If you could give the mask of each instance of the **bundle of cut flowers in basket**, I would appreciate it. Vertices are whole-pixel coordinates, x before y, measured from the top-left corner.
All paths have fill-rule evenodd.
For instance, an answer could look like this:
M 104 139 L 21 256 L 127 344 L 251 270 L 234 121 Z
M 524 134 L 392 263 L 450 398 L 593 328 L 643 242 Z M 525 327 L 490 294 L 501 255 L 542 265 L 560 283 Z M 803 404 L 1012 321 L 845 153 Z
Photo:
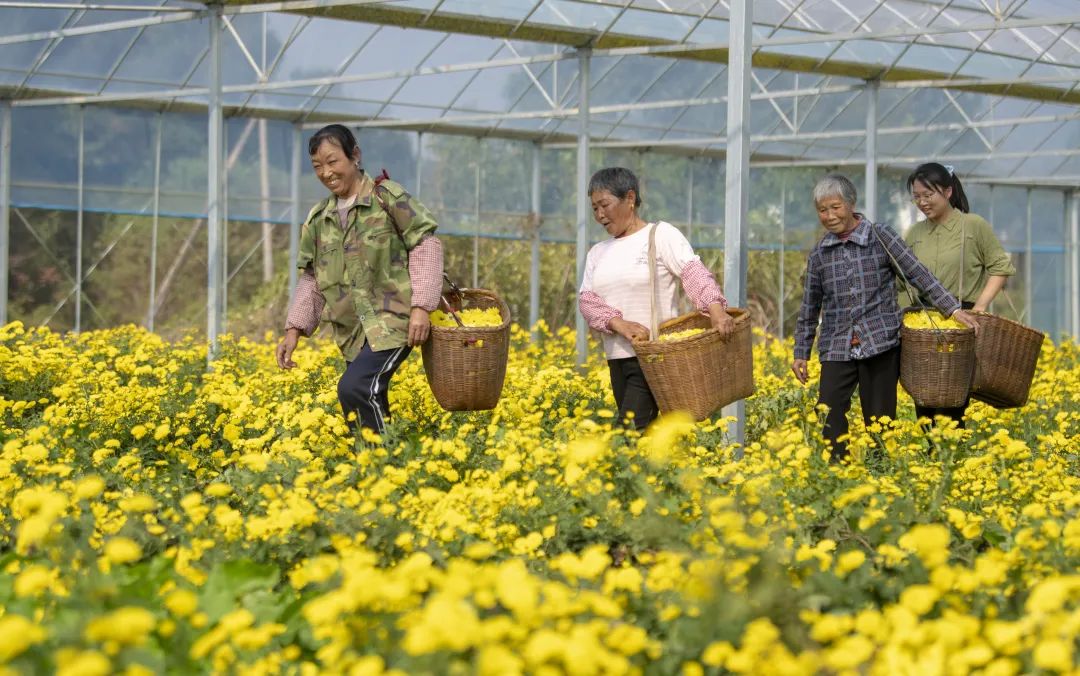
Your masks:
M 970 327 L 950 317 L 946 317 L 939 312 L 935 311 L 925 311 L 909 312 L 904 316 L 904 325 L 909 328 L 916 329 L 927 329 L 931 330 L 938 329 L 942 330 L 957 329 L 963 330 Z
M 483 327 L 487 326 L 496 327 L 503 323 L 503 319 L 498 308 L 493 307 L 484 309 L 472 308 L 461 310 L 456 313 L 465 327 Z M 442 310 L 436 310 L 429 315 L 432 326 L 455 328 L 459 326 L 451 315 Z
M 690 329 L 663 334 L 659 335 L 659 340 L 664 341 L 676 341 L 688 338 L 702 333 L 705 329 L 699 328 Z

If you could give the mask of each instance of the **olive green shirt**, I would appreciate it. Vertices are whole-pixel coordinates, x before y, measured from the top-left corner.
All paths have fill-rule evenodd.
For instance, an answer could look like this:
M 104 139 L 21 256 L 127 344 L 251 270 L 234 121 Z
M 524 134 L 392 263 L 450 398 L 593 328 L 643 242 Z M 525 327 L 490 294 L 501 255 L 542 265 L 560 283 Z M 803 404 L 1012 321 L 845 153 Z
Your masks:
M 963 301 L 975 302 L 991 276 L 1010 276 L 1015 274 L 1015 267 L 987 221 L 980 216 L 955 209 L 942 224 L 935 224 L 927 219 L 914 224 L 906 234 L 905 240 L 918 258 L 938 278 L 948 291 Z M 909 302 L 905 291 L 900 297 L 903 302 Z

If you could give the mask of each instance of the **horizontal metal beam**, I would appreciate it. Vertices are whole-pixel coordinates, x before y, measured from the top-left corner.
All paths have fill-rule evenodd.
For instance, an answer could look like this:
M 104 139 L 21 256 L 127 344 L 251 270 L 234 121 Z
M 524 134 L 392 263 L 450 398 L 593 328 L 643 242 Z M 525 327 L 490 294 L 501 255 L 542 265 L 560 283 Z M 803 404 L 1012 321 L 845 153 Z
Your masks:
M 295 12 L 327 9 L 344 6 L 351 7 L 361 7 L 367 5 L 391 4 L 396 0 L 281 0 L 283 1 L 240 5 L 226 5 L 222 13 L 226 15 L 238 15 L 255 14 L 271 12 Z
M 326 87 L 335 85 L 406 78 L 429 75 L 478 71 L 488 69 L 526 66 L 530 64 L 554 62 L 573 58 L 573 54 L 556 53 L 494 60 L 378 72 L 232 85 L 223 88 L 224 93 L 255 93 L 289 89 Z M 103 104 L 153 100 L 164 102 L 173 99 L 203 97 L 209 95 L 206 87 L 186 87 L 160 90 L 147 90 L 119 93 L 51 96 L 13 100 L 14 107 Z M 958 79 L 934 79 L 886 82 L 881 83 L 881 89 L 908 89 L 928 87 L 960 89 L 1015 85 L 1021 83 L 1026 85 L 1076 82 L 1077 77 L 1061 76 L 1049 76 L 1040 78 Z M 807 87 L 777 92 L 759 92 L 752 95 L 754 100 L 769 100 L 779 98 L 860 91 L 861 85 L 839 85 L 822 87 Z M 668 101 L 622 104 L 621 110 L 638 110 L 673 107 Z M 708 105 L 726 102 L 726 97 L 711 97 L 700 99 L 686 99 L 687 103 L 678 105 Z M 482 118 L 469 118 L 469 122 L 499 119 L 500 114 L 507 119 L 516 119 L 507 113 L 491 113 Z M 576 109 L 555 109 L 545 111 L 555 118 L 576 114 Z M 406 120 L 387 120 L 385 126 L 410 126 L 417 122 Z
M 1068 149 L 1053 150 L 957 154 L 934 156 L 935 161 L 984 161 L 1033 158 L 1038 157 L 1065 157 L 1080 156 L 1080 149 Z M 860 166 L 864 164 L 865 158 L 857 156 L 843 158 L 800 160 L 771 160 L 755 162 L 755 166 L 764 167 L 805 167 L 828 166 Z M 897 164 L 911 164 L 926 161 L 926 156 L 893 156 L 880 158 L 880 163 Z
M 141 27 L 159 25 L 184 21 L 195 19 L 205 15 L 205 11 L 197 10 L 193 11 L 184 11 L 144 18 L 102 23 L 0 37 L 0 46 L 47 40 L 90 35 Z
M 1040 124 L 1080 120 L 1080 113 L 1070 114 L 975 121 L 968 123 L 947 123 L 881 128 L 877 129 L 877 136 L 947 131 L 966 131 L 990 127 L 1016 126 L 1030 124 Z M 645 148 L 661 146 L 680 145 L 692 146 L 725 144 L 726 139 L 722 135 L 695 138 L 612 140 L 594 140 L 591 145 L 598 148 Z M 764 134 L 752 135 L 751 139 L 754 143 L 777 142 L 791 142 L 848 138 L 863 138 L 866 134 L 865 128 L 824 132 L 805 132 L 778 134 Z M 574 147 L 572 143 L 548 143 L 545 147 L 555 149 L 566 149 Z
M 965 33 L 989 32 L 1015 29 L 1080 24 L 1080 14 L 1055 17 L 1013 19 L 976 24 L 960 24 L 948 26 L 917 27 L 880 31 L 849 31 L 829 33 L 808 33 L 804 35 L 767 38 L 754 41 L 753 48 L 758 49 L 779 46 L 795 46 L 820 43 L 875 40 L 884 41 L 908 38 Z M 727 49 L 727 43 L 682 43 L 674 44 L 596 50 L 597 56 L 660 55 L 676 55 L 681 53 Z M 948 45 L 934 45 L 944 47 Z
M 71 2 L 51 2 L 17 1 L 1 0 L 0 8 L 63 10 L 98 11 L 120 11 L 129 12 L 142 11 L 158 13 L 165 12 L 178 12 L 193 11 L 187 8 L 162 5 L 129 5 L 119 4 L 115 5 Z
M 964 176 L 963 182 L 971 184 L 996 185 L 1006 185 L 1027 186 L 1035 188 L 1047 187 L 1060 188 L 1075 188 L 1080 187 L 1080 174 L 1074 175 L 1034 176 L 1012 176 L 1004 178 L 998 178 L 974 176 Z
M 559 53 L 486 61 L 357 74 L 225 86 L 222 93 L 252 93 L 309 87 L 313 88 L 370 81 L 398 79 L 437 74 L 465 72 L 494 68 L 515 67 L 532 63 L 557 61 L 574 57 Z M 46 98 L 16 100 L 12 104 L 18 107 L 32 107 L 48 105 L 80 105 L 98 103 L 113 103 L 138 100 L 198 97 L 209 95 L 206 87 L 191 87 L 156 91 L 152 90 L 112 94 L 62 96 Z
M 208 10 L 185 10 L 177 8 L 164 7 L 154 10 L 166 13 L 150 17 L 111 22 L 105 22 L 81 26 L 0 37 L 0 46 L 47 40 L 98 34 L 203 18 L 209 15 Z M 222 13 L 226 15 L 240 15 L 284 11 L 317 10 L 344 5 L 355 6 L 362 5 L 383 4 L 392 0 L 287 0 L 280 2 L 263 3 L 226 8 Z M 87 6 L 72 3 L 73 7 L 86 8 Z

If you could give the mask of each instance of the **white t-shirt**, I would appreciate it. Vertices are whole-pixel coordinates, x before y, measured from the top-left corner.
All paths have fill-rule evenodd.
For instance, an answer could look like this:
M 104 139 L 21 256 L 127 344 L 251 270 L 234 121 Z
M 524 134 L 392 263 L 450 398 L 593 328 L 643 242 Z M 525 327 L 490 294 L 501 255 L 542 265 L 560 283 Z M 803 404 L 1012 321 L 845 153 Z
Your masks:
M 649 234 L 654 225 L 648 224 L 638 232 L 625 237 L 608 239 L 593 246 L 588 253 L 580 292 L 591 291 L 596 294 L 608 305 L 621 311 L 624 319 L 649 327 L 650 319 L 648 254 Z M 657 302 L 659 322 L 678 316 L 678 295 L 681 272 L 689 262 L 700 260 L 683 234 L 671 224 L 662 221 L 655 224 Z M 604 333 L 602 339 L 607 359 L 627 358 L 636 356 L 630 342 L 621 335 Z

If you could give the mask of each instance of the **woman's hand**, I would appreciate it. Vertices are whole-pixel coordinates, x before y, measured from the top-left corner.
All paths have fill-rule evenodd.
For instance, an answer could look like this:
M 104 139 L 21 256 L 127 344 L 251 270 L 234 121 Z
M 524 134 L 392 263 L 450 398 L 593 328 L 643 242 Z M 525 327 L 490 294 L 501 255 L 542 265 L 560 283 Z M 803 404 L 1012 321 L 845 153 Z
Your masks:
M 974 329 L 977 336 L 980 330 L 979 322 L 970 314 L 962 309 L 957 309 L 951 316 L 956 320 Z
M 722 337 L 726 337 L 732 334 L 735 329 L 735 323 L 733 318 L 727 313 L 725 308 L 719 303 L 715 303 L 709 306 L 707 313 L 710 317 L 712 328 L 716 329 Z
M 299 329 L 291 328 L 286 330 L 285 336 L 276 348 L 276 357 L 279 368 L 284 369 L 289 369 L 294 368 L 296 364 L 291 357 L 298 344 L 300 333 Z
M 609 328 L 614 332 L 624 337 L 628 340 L 632 342 L 636 340 L 648 340 L 650 336 L 649 329 L 642 325 L 636 322 L 628 321 L 620 317 L 615 317 L 609 321 Z
M 429 312 L 423 308 L 419 307 L 412 307 L 408 327 L 408 342 L 410 346 L 416 346 L 425 342 L 428 338 L 430 331 L 430 321 Z
M 801 384 L 806 384 L 809 376 L 808 369 L 808 361 L 804 359 L 794 359 L 791 368 L 794 374 Z

